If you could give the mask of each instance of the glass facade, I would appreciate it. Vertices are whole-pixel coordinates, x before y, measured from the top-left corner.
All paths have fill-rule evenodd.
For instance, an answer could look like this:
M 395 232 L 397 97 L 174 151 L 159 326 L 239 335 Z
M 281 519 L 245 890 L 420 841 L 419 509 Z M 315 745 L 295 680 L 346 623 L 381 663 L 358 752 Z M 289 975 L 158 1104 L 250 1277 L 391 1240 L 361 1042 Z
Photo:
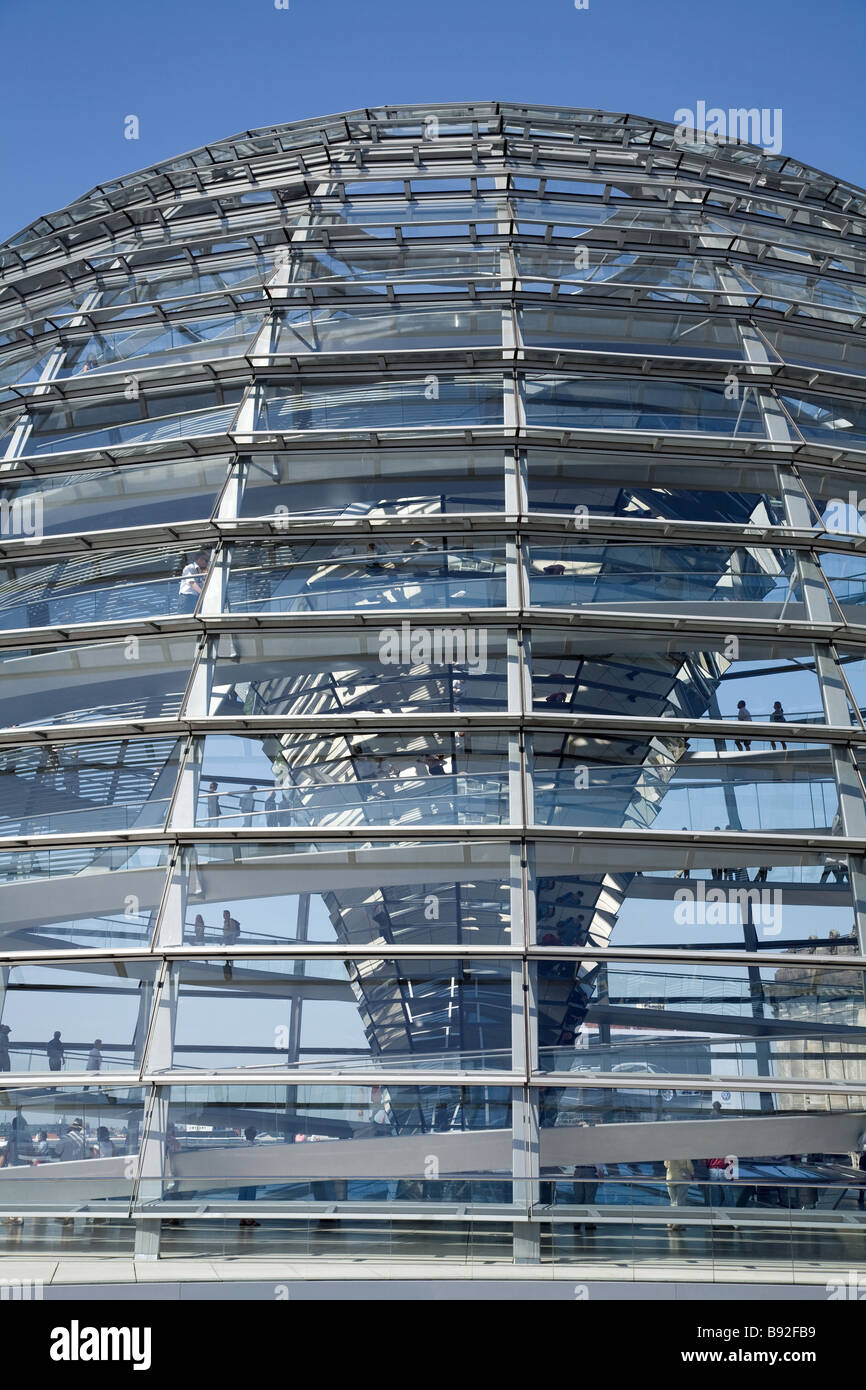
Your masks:
M 598 1277 L 650 1277 L 686 1262 L 705 1279 L 810 1280 L 866 1264 L 866 562 L 866 194 L 787 159 L 743 145 L 677 148 L 671 127 L 637 117 L 492 104 L 369 110 L 247 134 L 100 187 L 0 247 L 0 1253 L 231 1257 L 582 1266 Z

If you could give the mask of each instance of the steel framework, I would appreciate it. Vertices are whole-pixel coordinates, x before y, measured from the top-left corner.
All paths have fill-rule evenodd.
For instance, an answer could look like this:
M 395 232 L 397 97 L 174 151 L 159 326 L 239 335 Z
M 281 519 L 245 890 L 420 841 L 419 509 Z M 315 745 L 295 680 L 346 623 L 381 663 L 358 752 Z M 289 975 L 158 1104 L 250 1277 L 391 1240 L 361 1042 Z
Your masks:
M 730 1278 L 744 1262 L 802 1279 L 864 1262 L 860 1156 L 866 1131 L 866 791 L 866 193 L 824 173 L 744 144 L 677 142 L 673 126 L 626 114 L 480 103 L 374 109 L 245 133 L 99 187 L 0 245 L 0 1071 L 2 1253 L 64 1246 L 151 1259 L 178 1251 L 470 1260 L 652 1269 L 686 1254 Z

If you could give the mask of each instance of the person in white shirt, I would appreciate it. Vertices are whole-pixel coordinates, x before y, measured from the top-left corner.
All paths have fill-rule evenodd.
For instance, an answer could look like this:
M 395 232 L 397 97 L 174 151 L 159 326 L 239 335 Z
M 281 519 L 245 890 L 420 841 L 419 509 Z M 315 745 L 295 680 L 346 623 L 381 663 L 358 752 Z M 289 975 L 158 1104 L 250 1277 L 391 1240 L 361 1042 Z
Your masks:
M 186 614 L 194 611 L 203 587 L 203 579 L 208 563 L 208 555 L 207 551 L 201 551 L 195 557 L 193 561 L 183 567 L 179 589 L 180 603 L 180 611 Z
M 351 747 L 352 759 L 359 799 L 365 801 L 375 793 L 370 781 L 377 771 L 377 761 L 367 755 L 362 745 L 354 743 Z
M 739 722 L 752 722 L 752 717 L 744 700 L 739 700 L 737 708 L 737 718 Z M 750 749 L 751 744 L 749 740 L 742 740 L 737 739 L 735 742 L 736 748 L 741 751 Z
M 101 1069 L 102 1053 L 101 1052 L 102 1040 L 97 1038 L 89 1051 L 86 1066 L 87 1072 L 99 1072 Z M 89 1088 L 85 1087 L 82 1089 L 86 1090 Z
M 94 1157 L 110 1157 L 114 1156 L 114 1146 L 111 1140 L 107 1127 L 103 1126 L 99 1126 L 97 1130 L 97 1141 L 94 1147 Z

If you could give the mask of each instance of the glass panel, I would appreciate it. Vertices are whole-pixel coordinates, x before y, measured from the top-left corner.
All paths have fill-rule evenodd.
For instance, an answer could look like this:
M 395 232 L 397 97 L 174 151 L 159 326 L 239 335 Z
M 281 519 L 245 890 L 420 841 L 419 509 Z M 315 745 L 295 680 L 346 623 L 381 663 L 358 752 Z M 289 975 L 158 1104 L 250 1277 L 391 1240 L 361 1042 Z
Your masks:
M 840 1234 L 841 1222 L 864 1204 L 864 1178 L 858 1164 L 856 1130 L 863 1120 L 864 1093 L 850 1097 L 851 1111 L 825 1109 L 823 1098 L 782 1092 L 696 1091 L 664 1086 L 665 1076 L 634 1070 L 628 1086 L 540 1090 L 542 1203 L 576 1227 L 553 1226 L 546 1258 L 573 1259 L 575 1247 L 587 1261 L 669 1262 L 672 1257 L 778 1267 L 845 1265 L 852 1254 Z M 632 1123 L 651 1112 L 660 1124 Z M 718 1207 L 737 1208 L 737 1214 L 715 1212 Z
M 544 222 L 569 230 L 554 233 L 560 235 L 575 235 L 575 227 L 589 229 L 601 226 L 636 229 L 662 229 L 692 232 L 710 231 L 731 228 L 731 235 L 745 224 L 716 218 L 708 219 L 700 209 L 673 208 L 661 209 L 628 206 L 614 203 L 583 203 L 576 201 L 519 197 L 512 200 L 515 217 L 522 222 Z
M 180 636 L 168 638 L 129 638 L 89 645 L 73 644 L 0 653 L 0 726 L 11 727 L 54 724 L 71 724 L 172 716 L 178 713 L 197 653 L 196 639 Z
M 863 718 L 866 713 L 866 653 L 856 649 L 845 648 L 840 646 L 837 650 L 846 685 L 847 704 L 851 713 L 852 723 L 859 724 L 858 715 Z
M 450 537 L 427 533 L 422 536 L 364 541 L 269 541 L 232 547 L 226 604 L 234 612 L 299 613 L 360 609 L 461 608 L 503 606 L 505 601 L 505 542 L 482 536 Z
M 68 282 L 62 279 L 57 271 L 17 282 L 16 289 L 28 296 L 23 302 L 10 289 L 0 292 L 0 331 L 6 333 L 23 324 L 31 322 L 34 328 L 41 329 L 45 322 L 61 321 L 76 314 L 89 291 L 82 289 L 71 291 Z
M 762 330 L 779 356 L 787 362 L 808 366 L 815 366 L 837 373 L 849 373 L 859 375 L 866 373 L 866 348 L 858 337 L 853 334 L 844 334 L 837 329 L 833 334 L 822 334 L 812 327 L 808 329 L 785 325 L 784 329 L 762 324 Z
M 278 716 L 371 712 L 391 714 L 501 710 L 508 708 L 505 630 L 413 628 L 407 621 L 401 628 L 342 632 L 223 636 L 216 645 L 209 709 L 212 715 L 239 713 Z
M 751 720 L 763 723 L 825 723 L 816 665 L 817 653 L 811 646 L 734 638 L 634 634 L 575 634 L 565 629 L 535 628 L 531 640 L 532 701 L 534 710 L 643 718 L 671 717 Z M 754 747 L 776 747 L 776 739 L 754 739 Z M 832 669 L 832 658 L 827 651 L 828 669 Z
M 844 967 L 844 956 L 858 953 L 855 938 L 837 942 L 838 968 L 815 967 L 812 946 L 791 950 L 791 965 L 744 966 L 723 961 L 713 966 L 673 962 L 660 967 L 614 959 L 588 963 L 595 968 L 582 970 L 575 960 L 557 960 L 555 951 L 537 965 L 539 1066 L 542 1071 L 571 1071 L 589 1089 L 596 1073 L 619 1082 L 613 1091 L 581 1091 L 580 1103 L 595 1101 L 611 1121 L 658 1119 L 671 1098 L 672 1076 L 737 1077 L 857 1082 L 866 1080 L 866 1011 L 862 970 Z M 627 1078 L 658 1076 L 658 1090 L 629 1090 Z M 709 1110 L 707 1093 L 695 1092 L 685 1104 Z M 563 1035 L 574 1035 L 578 1045 L 562 1046 Z
M 83 1229 L 85 1219 L 114 1211 L 126 1216 L 138 1167 L 145 1109 L 145 1091 L 141 1088 L 97 1086 L 86 1089 L 51 1091 L 46 1088 L 0 1091 L 0 1130 L 6 1135 L 5 1162 L 0 1169 L 0 1208 L 25 1215 L 24 1232 L 9 1226 L 3 1239 L 3 1253 L 20 1254 L 22 1237 L 35 1254 L 62 1242 L 65 1248 L 95 1244 L 97 1253 L 106 1254 L 106 1240 L 111 1253 L 132 1253 L 134 1232 L 131 1223 L 101 1225 L 88 1235 Z M 38 1220 L 38 1214 L 47 1210 L 70 1212 L 60 1230 Z M 73 1214 L 81 1220 L 75 1228 Z
M 631 311 L 608 308 L 594 311 L 588 307 L 578 308 L 570 306 L 566 308 L 529 307 L 520 309 L 519 314 L 525 342 L 529 345 L 567 350 L 706 359 L 718 358 L 727 361 L 744 359 L 746 355 L 736 319 L 715 314 L 710 317 L 681 312 L 655 313 L 645 309 Z
M 665 297 L 701 302 L 704 292 L 723 289 L 733 275 L 735 283 L 744 283 L 737 275 L 737 267 L 686 256 L 665 257 L 628 251 L 581 247 L 579 253 L 568 253 L 560 247 L 541 248 L 516 246 L 515 251 L 517 269 L 523 288 L 533 289 L 532 280 L 539 279 L 548 284 L 565 282 L 563 288 L 574 294 L 619 292 L 630 295 L 634 286 L 659 287 Z
M 0 353 L 0 388 L 17 384 L 32 384 L 40 379 L 53 354 L 53 348 L 36 349 L 29 347 L 17 350 L 6 349 Z
M 621 517 L 631 520 L 663 520 L 782 527 L 786 522 L 777 470 L 732 459 L 716 464 L 704 459 L 698 472 L 691 463 L 627 457 L 598 452 L 586 458 L 582 452 L 529 449 L 527 453 L 527 482 L 530 511 L 572 515 L 578 529 L 595 517 Z
M 798 607 L 803 599 L 793 551 L 757 546 L 740 547 L 612 542 L 605 544 L 576 540 L 546 543 L 539 540 L 530 546 L 530 579 L 531 603 L 546 607 L 582 607 L 596 604 L 636 612 L 647 610 L 711 612 L 718 603 L 735 603 L 741 616 L 802 618 L 806 616 Z
M 859 612 L 866 600 L 866 558 L 856 554 L 844 554 L 836 552 L 823 554 L 819 557 L 821 570 L 833 596 L 837 601 L 842 612 L 850 622 L 860 623 Z
M 838 448 L 859 450 L 866 447 L 866 405 L 842 398 L 800 393 L 796 395 L 780 392 L 780 397 L 805 440 Z
M 412 311 L 402 308 L 389 310 L 333 307 L 285 310 L 278 312 L 274 356 L 321 352 L 368 352 L 382 350 L 411 350 L 498 345 L 502 342 L 503 311 L 496 308 L 471 308 L 458 304 L 450 308 L 440 307 Z
M 855 914 L 854 892 L 847 858 L 800 850 L 763 847 L 758 851 L 714 844 L 710 841 L 679 846 L 591 845 L 566 842 L 542 842 L 532 846 L 537 943 L 554 954 L 561 947 L 598 947 L 603 961 L 604 948 L 663 948 L 675 953 L 682 949 L 723 951 L 733 949 L 767 953 L 809 948 L 830 955 L 850 944 Z M 601 968 L 602 960 L 588 959 L 580 962 L 579 980 Z M 571 1020 L 571 1032 L 576 1035 L 580 1017 Z
M 663 830 L 730 830 L 841 834 L 837 790 L 829 746 L 789 744 L 786 751 L 765 752 L 753 747 L 752 740 L 690 740 L 636 735 L 633 741 L 553 731 L 533 735 L 535 803 L 538 824 Z
M 257 828 L 267 826 L 269 815 L 280 827 L 437 824 L 492 824 L 508 820 L 507 736 L 501 734 L 480 733 L 376 733 L 324 735 L 274 733 L 256 737 L 209 734 L 202 742 L 196 825 Z
M 242 392 L 240 388 L 223 391 L 221 403 L 216 401 L 212 390 L 192 391 L 173 397 L 147 396 L 148 416 L 143 418 L 142 399 L 102 401 L 91 405 L 57 405 L 46 410 L 32 409 L 33 428 L 24 445 L 24 455 L 39 455 L 88 449 L 103 449 L 225 432 L 233 420 Z
M 278 845 L 244 844 L 220 845 L 199 844 L 185 848 L 172 882 L 183 904 L 182 940 L 188 945 L 285 945 L 298 942 L 368 946 L 462 943 L 499 946 L 510 942 L 511 892 L 510 848 L 505 842 L 467 842 L 343 844 L 339 843 Z M 173 900 L 164 920 L 162 935 L 167 942 L 181 938 Z M 208 796 L 221 798 L 220 786 Z
M 84 957 L 75 963 L 14 965 L 9 968 L 2 1001 L 2 1023 L 0 1027 L 0 1069 L 18 1073 L 46 1073 L 61 1069 L 74 1073 L 95 1073 L 137 1070 L 141 1063 L 157 965 L 156 959 L 125 960 L 122 974 L 108 962 L 89 964 Z
M 506 1087 L 298 1085 L 214 1088 L 171 1086 L 164 1150 L 163 1200 L 173 1201 L 166 1214 L 184 1209 L 176 1204 L 193 1202 L 238 1212 L 238 1202 L 321 1203 L 369 1201 L 507 1203 L 511 1201 L 511 1091 Z M 437 1178 L 425 1178 L 421 1150 L 430 1151 L 432 1134 L 441 1148 Z M 483 1143 L 472 1137 L 484 1132 Z
M 319 451 L 256 455 L 243 462 L 244 491 L 240 509 L 240 516 L 324 516 L 360 518 L 504 510 L 504 459 L 501 451 L 465 448 L 445 451 L 419 448 L 334 453 Z
M 443 428 L 456 425 L 501 425 L 503 421 L 503 378 L 469 376 L 453 377 L 441 374 L 413 380 L 386 379 L 352 384 L 307 382 L 287 387 L 265 387 L 260 394 L 255 431 L 288 433 L 301 431 L 391 428 Z
M 641 430 L 763 437 L 766 432 L 760 407 L 763 394 L 755 387 L 745 386 L 740 400 L 726 399 L 723 386 L 702 385 L 683 381 L 639 380 L 596 377 L 569 377 L 528 373 L 526 379 L 526 399 L 527 420 L 530 425 L 572 429 Z
M 791 300 L 837 308 L 859 314 L 866 312 L 866 293 L 860 285 L 842 280 L 809 273 L 750 264 L 743 272 L 753 284 L 764 294 L 785 300 Z
M 436 247 L 414 246 L 365 246 L 341 242 L 325 248 L 307 247 L 297 243 L 289 247 L 290 285 L 332 280 L 350 286 L 355 282 L 362 282 L 366 291 L 370 288 L 369 282 L 401 284 L 403 294 L 412 283 L 421 290 L 439 282 L 491 277 L 498 281 L 501 275 L 501 254 L 498 248 L 456 246 L 444 251 Z
M 41 848 L 0 852 L 0 901 L 3 911 L 0 938 L 4 951 L 100 950 L 149 946 L 164 887 L 170 847 L 156 844 L 139 846 L 104 845 L 69 848 Z
M 319 1070 L 329 1073 L 400 1069 L 511 1070 L 511 964 L 501 960 L 468 961 L 360 959 L 334 960 L 255 957 L 224 964 L 205 960 L 187 961 L 172 967 L 178 976 L 178 1005 L 173 1054 L 174 1068 L 219 1071 L 240 1069 Z
M 35 747 L 8 748 L 0 775 L 0 835 L 23 834 L 83 833 L 108 830 L 153 829 L 163 826 L 175 781 L 181 744 L 170 738 L 125 739 Z
M 489 196 L 482 198 L 449 198 L 438 196 L 412 200 L 369 197 L 342 200 L 329 206 L 325 200 L 312 199 L 310 216 L 305 212 L 297 215 L 292 221 L 319 227 L 394 225 L 433 222 L 464 222 L 480 220 L 495 221 L 505 207 L 504 197 Z
M 173 269 L 160 274 L 156 269 L 146 273 L 139 269 L 134 277 L 123 284 L 104 289 L 100 298 L 100 308 L 155 301 L 190 295 L 200 295 L 261 284 L 274 274 L 273 262 L 263 257 L 253 261 L 244 259 L 221 266 L 202 266 L 182 271 Z
M 58 373 L 61 378 L 81 375 L 86 372 L 121 370 L 127 362 L 134 362 L 136 370 L 155 366 L 215 359 L 225 356 L 242 356 L 263 324 L 262 311 L 245 315 L 235 314 L 173 322 L 145 323 L 114 331 L 106 327 L 96 334 L 79 339 L 69 336 L 63 361 Z
M 563 1106 L 554 1087 L 539 1087 L 539 1095 L 547 1098 L 541 1128 L 574 1128 L 585 1114 L 591 1125 L 628 1123 L 652 1113 L 654 1120 L 672 1124 L 688 1120 L 697 1126 L 691 1143 L 716 1145 L 726 1132 L 723 1124 L 704 1131 L 704 1125 L 714 1120 L 713 1104 L 717 1102 L 725 1125 L 731 1121 L 729 1136 L 738 1132 L 733 1122 L 750 1119 L 751 1128 L 739 1127 L 740 1134 L 753 1136 L 764 1128 L 766 1147 L 756 1151 L 762 1155 L 780 1152 L 770 1147 L 772 1136 L 783 1137 L 785 1130 L 773 1120 L 818 1112 L 809 1127 L 818 1131 L 823 1112 L 828 1116 L 827 1131 L 837 1137 L 850 1133 L 854 1115 L 835 1126 L 829 1121 L 830 1109 L 820 1098 L 777 1089 L 737 1091 L 735 1073 L 730 1087 L 724 1087 L 724 1100 L 719 1100 L 714 1089 L 686 1089 L 677 1084 L 665 1085 L 665 1075 L 635 1065 L 621 1085 L 617 1077 L 612 1086 L 597 1086 L 585 1077 L 564 1088 L 565 1075 L 556 1079 L 567 1094 Z M 542 1135 L 542 1153 L 562 1151 L 573 1142 L 579 1144 L 584 1135 L 545 1143 Z M 646 1133 L 647 1152 L 666 1141 L 663 1133 Z M 847 1097 L 853 1110 L 862 1111 L 866 1092 Z M 663 1104 L 659 1105 L 658 1089 L 667 1096 Z M 585 1136 L 595 1149 L 600 1140 Z M 611 1135 L 611 1145 L 620 1146 L 616 1136 Z M 624 1105 L 621 1091 L 625 1091 L 629 1103 Z M 765 1095 L 771 1104 L 761 1101 Z
M 834 462 L 825 468 L 810 466 L 798 470 L 803 483 L 808 491 L 816 514 L 820 519 L 821 525 L 838 540 L 866 534 L 866 484 L 862 472 L 848 471 Z
M 207 518 L 211 513 L 217 493 L 225 480 L 229 461 L 226 457 L 213 459 L 175 460 L 161 463 L 45 474 L 12 480 L 7 473 L 0 485 L 0 504 L 7 502 L 13 519 L 18 512 L 25 520 L 32 515 L 45 535 L 110 529 Z
M 29 558 L 21 562 L 7 560 L 0 564 L 0 629 L 37 628 L 59 624 L 125 620 L 160 614 L 193 611 L 184 591 L 193 583 L 185 576 L 185 568 L 197 561 L 195 555 L 172 545 L 134 549 L 107 550 L 48 561 Z M 202 579 L 210 554 L 200 551 Z

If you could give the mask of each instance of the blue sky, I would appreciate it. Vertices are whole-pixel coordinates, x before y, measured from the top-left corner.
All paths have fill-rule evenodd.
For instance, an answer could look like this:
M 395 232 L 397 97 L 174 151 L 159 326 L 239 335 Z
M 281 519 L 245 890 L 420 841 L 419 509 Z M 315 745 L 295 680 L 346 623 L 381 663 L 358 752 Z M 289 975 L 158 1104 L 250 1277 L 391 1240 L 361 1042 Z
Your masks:
M 0 43 L 3 53 L 3 116 L 0 125 L 0 237 L 7 237 L 44 212 L 57 209 L 97 183 L 245 129 L 383 103 L 494 99 L 608 108 L 670 119 L 681 106 L 782 108 L 784 153 L 866 185 L 864 63 L 866 24 L 865 0 L 731 0 L 715 5 L 686 0 L 592 0 L 583 12 L 569 0 L 288 0 L 287 11 L 267 0 L 15 0 L 0 0 Z M 124 117 L 139 116 L 140 139 L 124 139 Z

